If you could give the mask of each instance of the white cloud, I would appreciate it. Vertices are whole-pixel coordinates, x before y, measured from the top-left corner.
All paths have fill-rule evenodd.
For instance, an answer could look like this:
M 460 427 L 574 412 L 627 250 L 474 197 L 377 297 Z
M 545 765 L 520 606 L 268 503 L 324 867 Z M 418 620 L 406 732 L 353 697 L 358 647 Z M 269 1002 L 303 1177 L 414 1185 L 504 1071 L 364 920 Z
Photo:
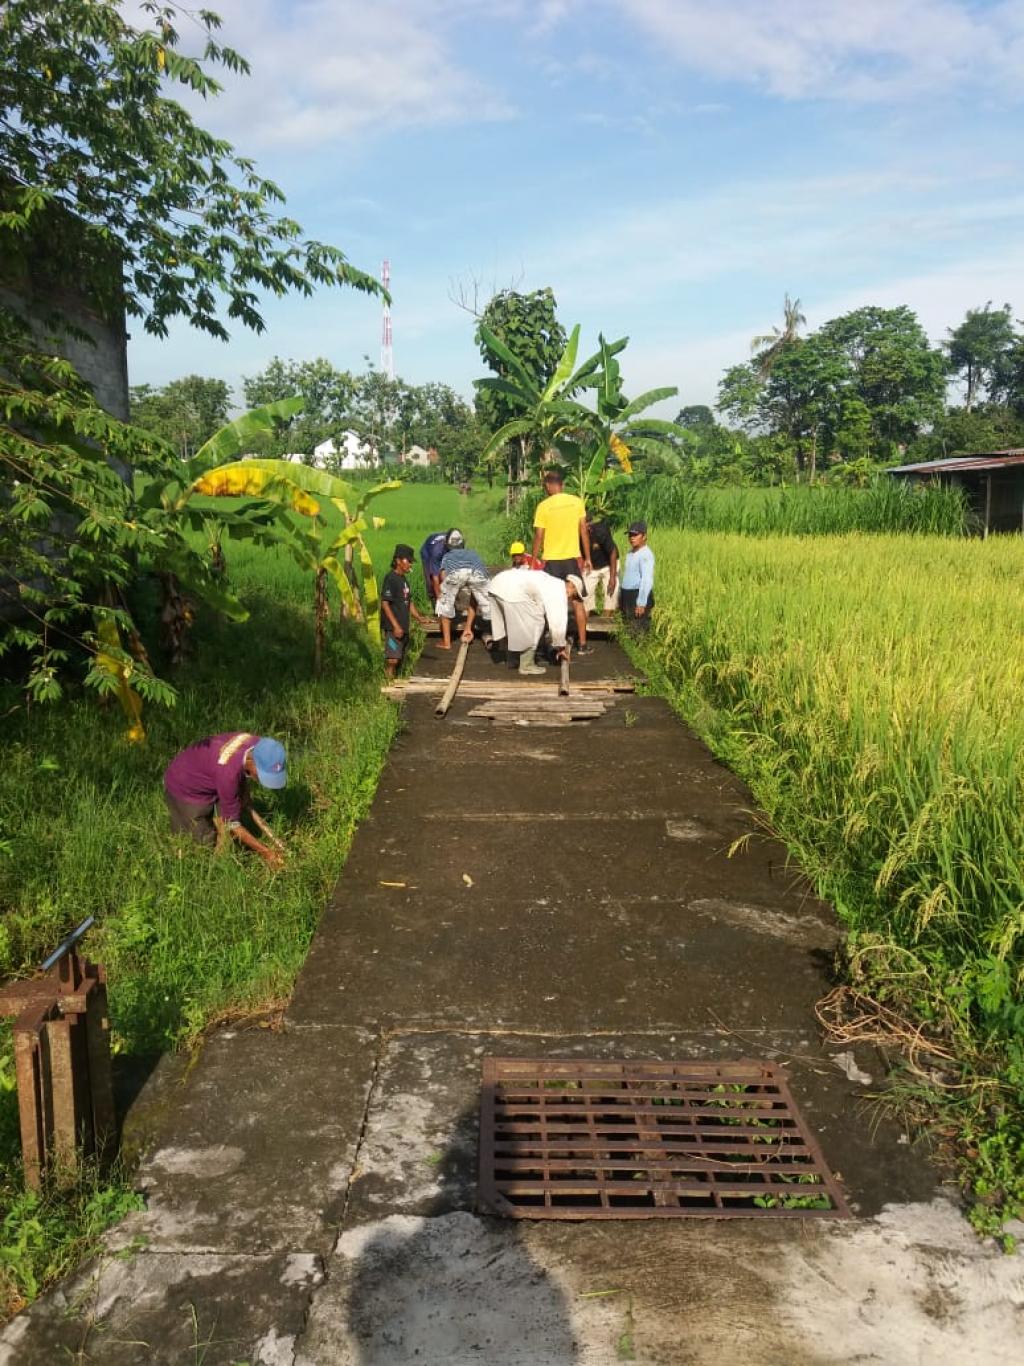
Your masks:
M 235 141 L 243 139 L 246 147 L 311 149 L 341 142 L 355 134 L 509 117 L 510 107 L 457 61 L 448 38 L 449 23 L 461 10 L 440 0 L 421 0 L 415 7 L 396 0 L 378 0 L 372 5 L 353 0 L 215 0 L 224 23 L 218 38 L 250 60 L 251 77 L 235 79 L 228 72 L 217 76 L 226 89 L 216 101 L 202 108 L 202 122 Z M 182 26 L 183 41 L 189 43 L 190 29 Z
M 981 5 L 968 0 L 618 0 L 604 0 L 604 8 L 625 17 L 653 40 L 659 53 L 702 75 L 758 88 L 785 99 L 822 98 L 864 102 L 901 100 L 924 95 L 946 97 L 958 88 L 971 86 L 983 94 L 1019 99 L 1019 73 L 1024 60 L 1024 3 L 1020 0 Z M 546 27 L 569 16 L 569 4 L 563 0 L 549 9 Z M 572 20 L 593 12 L 595 0 L 574 0 Z

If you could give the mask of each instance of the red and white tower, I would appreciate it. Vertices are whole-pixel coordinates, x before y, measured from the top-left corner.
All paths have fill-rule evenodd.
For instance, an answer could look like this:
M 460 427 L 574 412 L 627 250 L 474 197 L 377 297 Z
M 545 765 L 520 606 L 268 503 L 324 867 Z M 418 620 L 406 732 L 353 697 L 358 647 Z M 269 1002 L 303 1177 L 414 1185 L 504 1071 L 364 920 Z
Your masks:
M 383 305 L 381 349 L 381 368 L 384 374 L 390 379 L 394 379 L 394 364 L 392 338 L 392 326 L 390 305 L 386 298 Z M 381 280 L 385 291 L 390 292 L 390 262 L 386 259 L 382 262 Z

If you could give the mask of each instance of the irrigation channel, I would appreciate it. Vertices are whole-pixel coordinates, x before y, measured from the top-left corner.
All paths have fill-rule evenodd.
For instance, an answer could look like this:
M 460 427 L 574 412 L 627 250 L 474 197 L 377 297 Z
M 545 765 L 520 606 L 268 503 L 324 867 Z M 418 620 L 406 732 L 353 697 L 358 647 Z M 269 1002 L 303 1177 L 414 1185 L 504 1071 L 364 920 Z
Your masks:
M 456 657 L 428 644 L 404 700 L 407 722 L 323 919 L 280 1030 L 231 1028 L 213 1035 L 186 1077 L 171 1059 L 152 1079 L 131 1122 L 153 1136 L 141 1173 L 149 1207 L 115 1229 L 106 1255 L 33 1306 L 0 1335 L 0 1361 L 49 1366 L 66 1352 L 76 1361 L 330 1364 L 661 1363 L 1018 1360 L 1021 1264 L 975 1239 L 923 1153 L 864 1099 L 882 1079 L 878 1056 L 823 1046 L 813 1006 L 827 990 L 837 923 L 787 866 L 784 849 L 761 835 L 749 795 L 658 699 L 630 692 L 630 666 L 615 644 L 601 640 L 592 656 L 572 663 L 569 699 L 559 699 L 555 670 L 538 693 L 473 646 L 445 717 L 434 714 Z

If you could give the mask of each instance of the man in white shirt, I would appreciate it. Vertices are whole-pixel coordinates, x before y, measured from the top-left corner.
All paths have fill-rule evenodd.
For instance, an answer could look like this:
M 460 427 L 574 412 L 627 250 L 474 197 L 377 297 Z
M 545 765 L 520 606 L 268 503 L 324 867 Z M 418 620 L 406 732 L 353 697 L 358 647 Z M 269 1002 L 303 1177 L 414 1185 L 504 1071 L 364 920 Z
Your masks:
M 572 574 L 562 581 L 543 571 L 519 568 L 500 571 L 491 581 L 489 591 L 491 602 L 491 631 L 495 642 L 507 641 L 507 650 L 519 653 L 519 673 L 538 676 L 546 672 L 535 660 L 536 651 L 546 626 L 550 632 L 552 644 L 560 659 L 565 653 L 569 603 L 583 599 L 584 591 L 581 576 Z

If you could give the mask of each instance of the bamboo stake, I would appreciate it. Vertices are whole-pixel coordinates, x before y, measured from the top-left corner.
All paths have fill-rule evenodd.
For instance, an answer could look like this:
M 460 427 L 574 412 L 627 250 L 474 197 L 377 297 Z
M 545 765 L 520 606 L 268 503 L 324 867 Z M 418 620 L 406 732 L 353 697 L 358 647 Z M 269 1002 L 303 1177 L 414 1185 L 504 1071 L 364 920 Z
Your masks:
M 560 670 L 559 695 L 564 697 L 568 696 L 570 691 L 568 648 L 560 663 Z
M 461 681 L 469 648 L 471 641 L 461 641 L 459 651 L 447 687 L 440 701 L 435 710 L 435 715 L 440 718 L 444 717 L 453 699 Z

